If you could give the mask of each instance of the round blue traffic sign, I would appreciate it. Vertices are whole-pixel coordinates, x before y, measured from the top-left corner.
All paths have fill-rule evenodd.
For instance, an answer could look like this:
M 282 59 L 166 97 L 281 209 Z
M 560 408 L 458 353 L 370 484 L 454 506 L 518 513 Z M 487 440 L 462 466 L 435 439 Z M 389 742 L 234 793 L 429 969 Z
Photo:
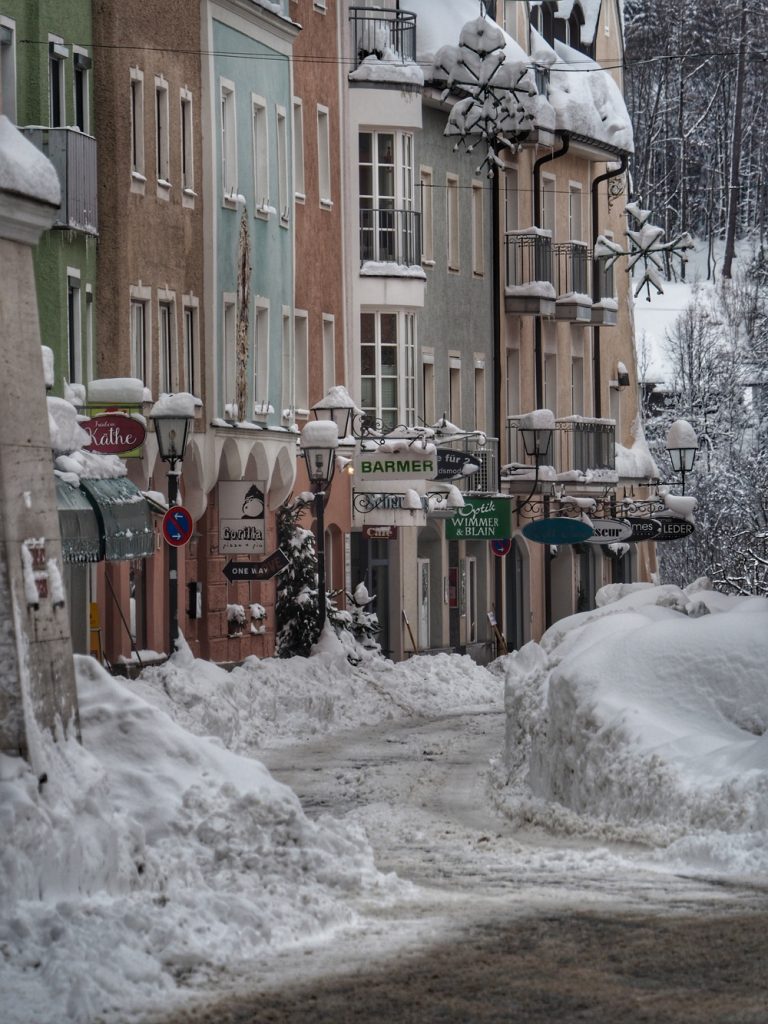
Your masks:
M 191 514 L 184 506 L 175 505 L 168 509 L 164 516 L 162 524 L 163 536 L 168 544 L 175 547 L 183 546 L 189 541 L 193 533 L 194 525 Z
M 489 542 L 493 554 L 499 557 L 504 557 L 510 553 L 512 541 L 509 537 L 504 539 L 494 539 Z

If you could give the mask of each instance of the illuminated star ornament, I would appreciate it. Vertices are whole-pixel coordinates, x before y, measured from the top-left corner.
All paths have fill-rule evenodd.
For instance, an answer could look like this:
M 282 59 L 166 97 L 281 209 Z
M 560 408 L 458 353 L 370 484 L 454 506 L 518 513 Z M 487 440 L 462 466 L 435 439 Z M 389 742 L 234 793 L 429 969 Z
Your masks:
M 498 26 L 480 17 L 463 25 L 458 47 L 445 45 L 435 55 L 433 73 L 446 79 L 447 85 L 442 95 L 444 101 L 454 90 L 466 94 L 452 106 L 444 134 L 458 137 L 454 151 L 463 144 L 470 153 L 479 142 L 485 142 L 487 149 L 485 157 L 477 169 L 478 174 L 487 165 L 489 177 L 493 177 L 495 166 L 502 166 L 495 150 L 503 146 L 514 150 L 530 131 L 534 117 L 531 102 L 537 91 L 529 67 L 524 63 L 507 59 L 504 50 L 506 39 Z
M 665 271 L 665 261 L 670 255 L 679 258 L 683 264 L 687 261 L 684 252 L 695 247 L 691 237 L 686 231 L 668 242 L 662 241 L 665 232 L 661 227 L 648 223 L 652 212 L 640 208 L 637 203 L 628 203 L 625 209 L 637 224 L 636 228 L 625 231 L 629 243 L 627 250 L 601 234 L 596 241 L 594 253 L 596 259 L 607 257 L 606 269 L 612 268 L 619 258 L 624 256 L 628 257 L 627 272 L 631 274 L 637 265 L 641 265 L 642 274 L 633 294 L 636 298 L 645 287 L 647 301 L 651 301 L 651 284 L 658 294 L 663 294 L 662 282 Z

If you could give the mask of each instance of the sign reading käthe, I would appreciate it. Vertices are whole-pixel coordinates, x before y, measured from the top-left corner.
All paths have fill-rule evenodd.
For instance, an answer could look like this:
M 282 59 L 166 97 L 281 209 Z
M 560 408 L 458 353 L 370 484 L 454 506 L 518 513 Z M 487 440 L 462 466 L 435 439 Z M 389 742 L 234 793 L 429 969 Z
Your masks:
M 262 486 L 250 481 L 220 481 L 218 485 L 219 511 L 219 552 L 227 554 L 263 554 L 265 550 L 265 536 L 266 532 L 264 492 Z
M 355 460 L 355 478 L 362 482 L 381 480 L 404 480 L 411 479 L 430 480 L 436 478 L 438 470 L 437 454 L 434 450 L 430 453 L 422 449 L 415 448 L 397 453 L 376 451 L 359 453 Z
M 474 539 L 497 540 L 508 538 L 512 535 L 511 518 L 511 503 L 510 499 L 488 498 L 472 498 L 464 497 L 464 506 L 456 510 L 452 518 L 446 521 L 446 538 L 450 540 L 461 539 Z
M 79 423 L 89 435 L 89 443 L 85 446 L 87 450 L 98 453 L 124 455 L 136 452 L 144 442 L 146 431 L 142 423 L 120 412 L 108 412 L 96 415 Z

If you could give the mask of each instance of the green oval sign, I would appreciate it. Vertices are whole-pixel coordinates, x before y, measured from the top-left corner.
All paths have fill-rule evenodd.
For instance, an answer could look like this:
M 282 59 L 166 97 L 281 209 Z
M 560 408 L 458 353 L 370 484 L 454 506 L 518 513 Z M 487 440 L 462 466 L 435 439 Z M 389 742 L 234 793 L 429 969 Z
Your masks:
M 528 539 L 537 543 L 552 545 L 582 543 L 593 535 L 593 529 L 579 520 L 562 517 L 536 520 L 526 525 L 522 530 L 523 535 Z

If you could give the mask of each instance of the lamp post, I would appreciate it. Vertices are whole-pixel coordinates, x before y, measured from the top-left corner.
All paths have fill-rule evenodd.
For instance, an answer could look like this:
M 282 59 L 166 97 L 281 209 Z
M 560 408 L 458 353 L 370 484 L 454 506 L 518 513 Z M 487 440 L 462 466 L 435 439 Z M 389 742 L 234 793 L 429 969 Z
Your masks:
M 699 447 L 696 434 L 690 423 L 683 418 L 674 422 L 670 427 L 666 436 L 666 450 L 670 458 L 673 472 L 681 476 L 682 493 L 685 494 L 685 476 L 692 470 Z
M 335 455 L 339 440 L 338 425 L 331 419 L 320 419 L 306 423 L 301 433 L 301 451 L 306 463 L 309 480 L 314 492 L 318 578 L 318 638 L 323 633 L 326 617 L 326 586 L 324 520 L 324 506 L 327 488 L 332 480 L 335 468 Z
M 338 430 L 338 438 L 342 440 L 349 436 L 352 426 L 353 417 L 360 412 L 344 385 L 337 385 L 329 389 L 326 396 L 312 406 L 312 412 L 317 421 L 329 421 L 335 422 Z
M 167 476 L 168 486 L 168 503 L 170 509 L 176 505 L 178 494 L 178 478 L 177 463 L 182 461 L 194 415 L 179 411 L 160 411 L 161 402 L 158 402 L 149 417 L 154 424 L 160 459 L 169 465 Z M 176 546 L 170 545 L 169 552 L 168 610 L 169 614 L 169 655 L 173 654 L 178 637 L 178 554 Z

